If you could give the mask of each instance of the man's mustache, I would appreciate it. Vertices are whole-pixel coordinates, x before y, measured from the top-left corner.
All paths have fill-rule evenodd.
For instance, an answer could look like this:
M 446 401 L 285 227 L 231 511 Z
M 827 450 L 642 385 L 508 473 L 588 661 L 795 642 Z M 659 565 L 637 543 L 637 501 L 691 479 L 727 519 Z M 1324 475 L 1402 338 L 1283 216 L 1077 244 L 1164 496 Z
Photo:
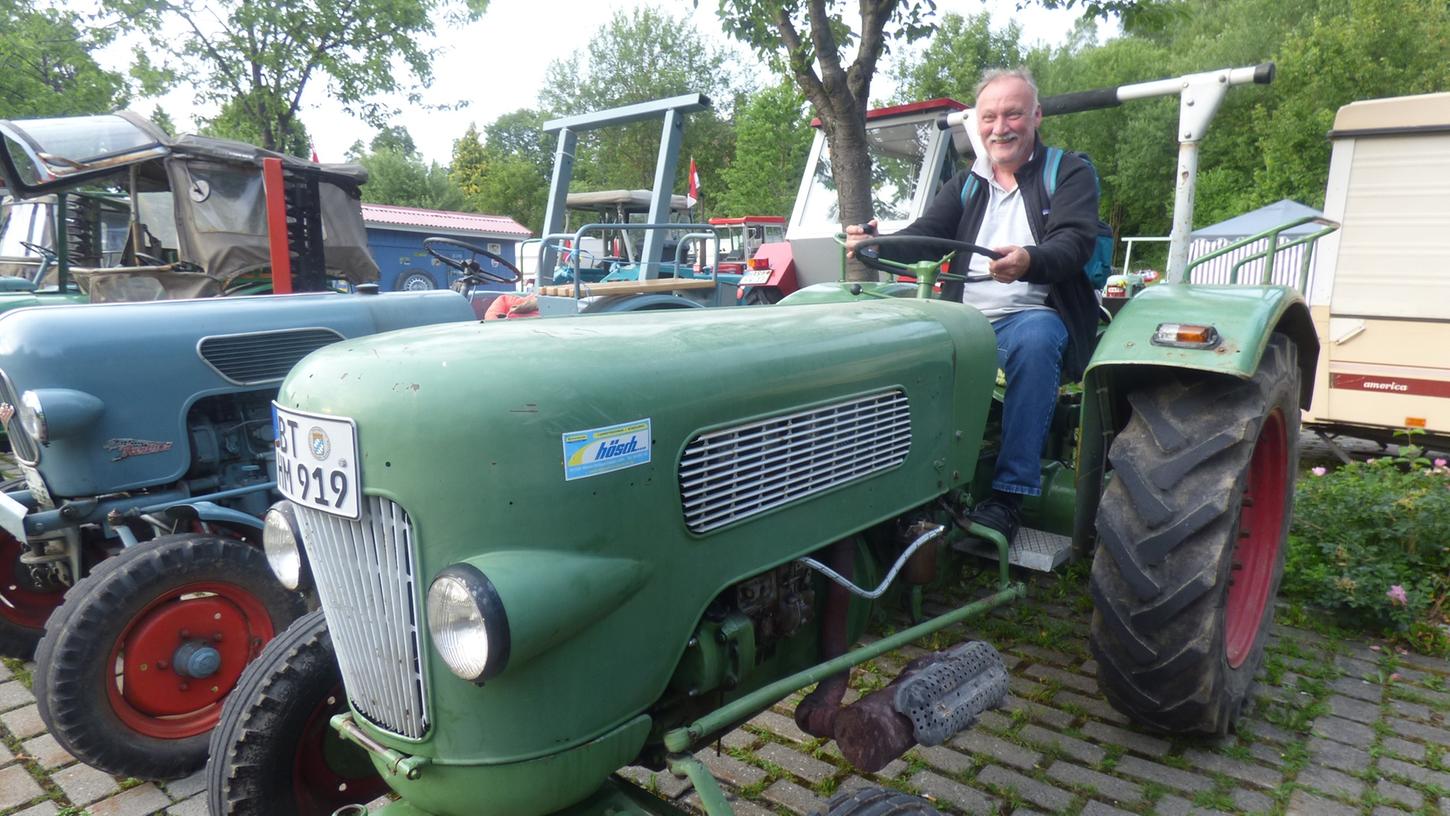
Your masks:
M 1018 140 L 1019 136 L 1016 134 L 1006 134 L 1004 135 L 994 135 L 989 138 L 989 142 L 996 144 L 1010 143 Z

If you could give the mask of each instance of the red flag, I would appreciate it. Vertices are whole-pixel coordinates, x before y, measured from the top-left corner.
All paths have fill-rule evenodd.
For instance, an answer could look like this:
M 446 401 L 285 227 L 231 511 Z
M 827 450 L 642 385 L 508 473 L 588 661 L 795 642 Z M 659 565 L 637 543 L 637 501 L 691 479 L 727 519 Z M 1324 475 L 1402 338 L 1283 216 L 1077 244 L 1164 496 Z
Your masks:
M 692 156 L 690 163 L 688 182 L 688 197 L 698 200 L 699 176 L 695 161 Z
M 320 163 L 318 155 L 314 146 L 310 139 L 309 142 L 309 146 L 311 150 L 311 162 L 316 163 Z

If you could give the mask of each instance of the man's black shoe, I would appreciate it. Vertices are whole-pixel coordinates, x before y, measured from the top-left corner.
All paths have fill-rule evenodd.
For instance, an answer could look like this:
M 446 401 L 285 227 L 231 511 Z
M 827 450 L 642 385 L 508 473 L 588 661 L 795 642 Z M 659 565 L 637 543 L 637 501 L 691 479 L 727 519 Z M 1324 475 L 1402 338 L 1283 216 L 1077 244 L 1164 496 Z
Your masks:
M 969 515 L 969 521 L 987 527 L 1002 534 L 1010 546 L 1020 526 L 1019 508 L 1014 504 L 994 497 L 989 497 L 974 508 Z

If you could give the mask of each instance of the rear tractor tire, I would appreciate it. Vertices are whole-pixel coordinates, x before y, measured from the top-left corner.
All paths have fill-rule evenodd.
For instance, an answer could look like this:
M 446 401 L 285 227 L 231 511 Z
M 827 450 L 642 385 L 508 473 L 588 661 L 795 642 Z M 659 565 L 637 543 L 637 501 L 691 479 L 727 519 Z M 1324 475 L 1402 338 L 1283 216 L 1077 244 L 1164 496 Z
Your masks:
M 363 749 L 339 737 L 328 724 L 332 715 L 347 711 L 339 667 L 321 609 L 305 615 L 271 643 L 245 671 L 223 710 L 221 721 L 213 733 L 206 775 L 210 813 L 214 816 L 329 816 L 343 806 L 369 803 L 389 790 Z
M 1090 635 L 1101 690 L 1114 706 L 1142 724 L 1177 733 L 1226 734 L 1240 715 L 1259 669 L 1283 570 L 1298 456 L 1300 371 L 1293 341 L 1275 334 L 1253 378 L 1242 382 L 1186 371 L 1129 394 L 1133 415 L 1109 451 L 1113 477 L 1103 496 L 1097 519 L 1099 541 L 1089 583 L 1095 606 Z

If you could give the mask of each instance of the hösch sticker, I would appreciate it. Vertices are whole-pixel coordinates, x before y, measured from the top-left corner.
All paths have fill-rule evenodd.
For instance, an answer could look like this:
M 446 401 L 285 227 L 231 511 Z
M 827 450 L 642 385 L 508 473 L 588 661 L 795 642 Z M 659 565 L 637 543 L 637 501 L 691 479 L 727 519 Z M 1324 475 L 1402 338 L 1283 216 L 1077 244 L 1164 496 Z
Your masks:
M 591 477 L 647 463 L 651 461 L 651 419 L 644 419 L 588 430 L 562 433 L 565 481 Z

